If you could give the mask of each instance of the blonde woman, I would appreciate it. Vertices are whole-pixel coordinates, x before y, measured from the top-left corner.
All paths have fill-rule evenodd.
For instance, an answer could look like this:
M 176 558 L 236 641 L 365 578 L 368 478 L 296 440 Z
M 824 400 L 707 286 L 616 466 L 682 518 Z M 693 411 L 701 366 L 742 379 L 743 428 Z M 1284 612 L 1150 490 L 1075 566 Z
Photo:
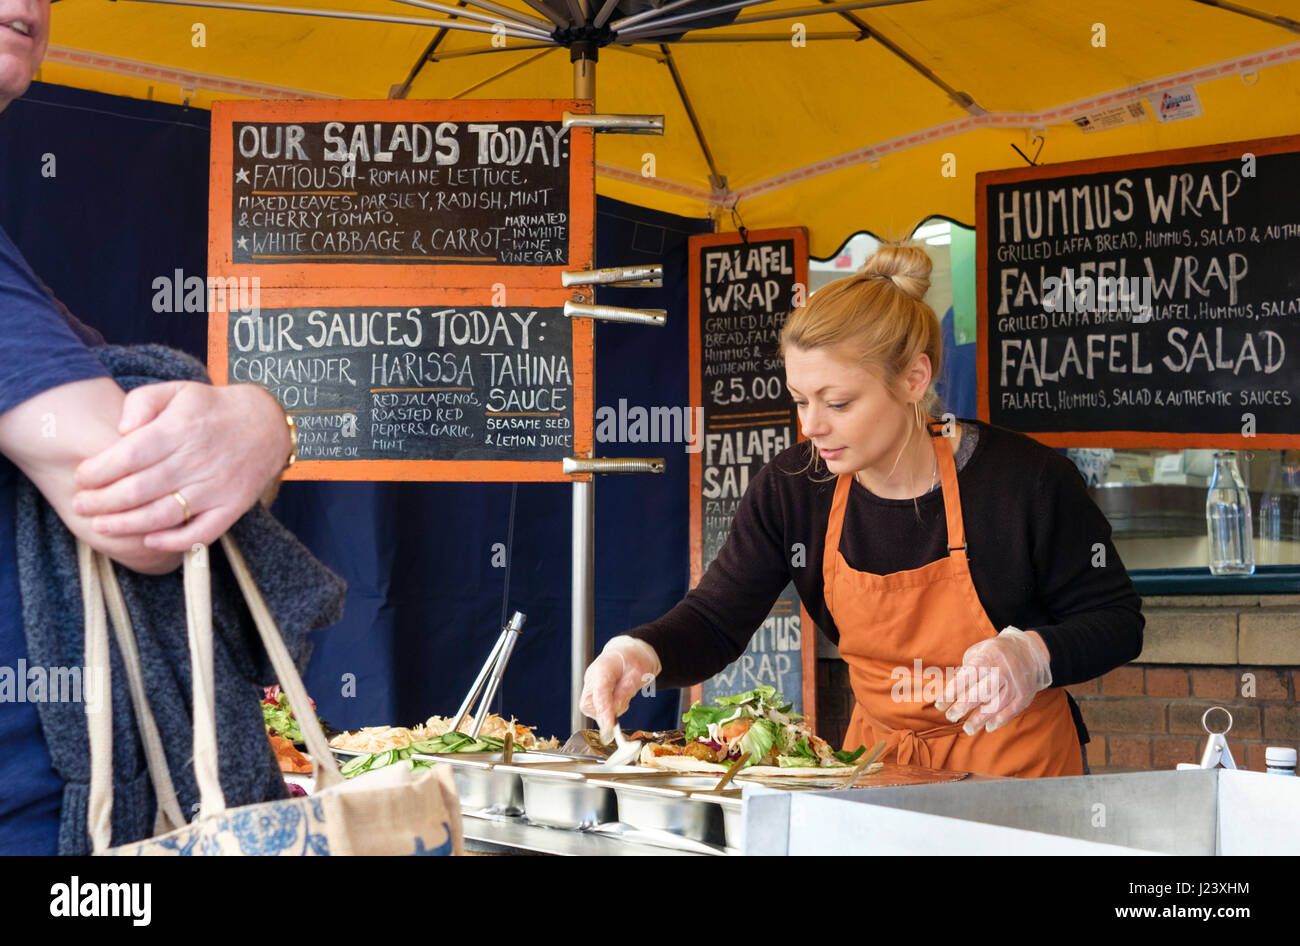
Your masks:
M 1085 773 L 1087 729 L 1064 687 L 1093 678 L 1135 658 L 1143 646 L 1140 601 L 1110 540 L 1110 528 L 1071 461 L 1027 437 L 972 420 L 939 425 L 934 384 L 942 354 L 940 323 L 923 298 L 929 286 L 930 258 L 918 247 L 884 246 L 852 277 L 830 284 L 790 315 L 781 338 L 788 386 L 807 440 L 781 453 L 754 477 L 741 503 L 728 539 L 697 588 L 663 618 L 612 639 L 586 672 L 582 707 L 606 729 L 652 675 L 663 688 L 698 684 L 738 657 L 784 587 L 793 580 L 809 613 L 847 661 L 856 702 L 845 747 L 887 740 L 886 761 L 1006 776 L 1039 777 Z M 805 547 L 807 566 L 792 565 L 792 547 Z

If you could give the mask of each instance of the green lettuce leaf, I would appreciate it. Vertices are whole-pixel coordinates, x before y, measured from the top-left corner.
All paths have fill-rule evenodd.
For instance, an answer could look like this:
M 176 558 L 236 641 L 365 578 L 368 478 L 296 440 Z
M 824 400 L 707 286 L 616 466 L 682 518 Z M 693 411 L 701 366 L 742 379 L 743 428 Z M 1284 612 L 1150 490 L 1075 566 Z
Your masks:
M 818 764 L 819 760 L 815 752 L 812 748 L 807 737 L 802 737 L 794 746 L 792 750 L 794 755 L 806 759 L 812 764 Z
M 780 755 L 777 759 L 778 766 L 784 768 L 818 767 L 819 763 L 814 759 L 810 759 L 801 755 Z
M 297 720 L 293 717 L 286 694 L 280 693 L 277 697 L 277 702 L 273 704 L 265 701 L 261 703 L 266 729 L 279 735 L 292 742 L 299 743 L 303 742 L 303 736 Z
M 861 745 L 856 749 L 851 752 L 847 750 L 838 750 L 833 753 L 836 759 L 845 764 L 851 765 L 857 761 L 859 757 L 865 753 L 866 749 L 866 745 Z
M 735 714 L 735 708 L 731 706 L 707 706 L 697 701 L 683 716 L 683 721 L 686 725 L 684 738 L 686 742 L 693 742 L 702 737 L 707 737 L 709 724 L 718 723 Z
M 721 705 L 737 705 L 745 703 L 765 702 L 770 705 L 781 700 L 773 686 L 762 686 L 752 690 L 730 696 L 716 698 L 715 702 Z
M 794 704 L 785 701 L 784 697 L 771 686 L 762 686 L 754 689 L 730 696 L 716 698 L 715 702 L 720 705 L 730 706 L 745 705 L 753 705 L 756 714 L 761 716 L 774 709 L 788 716 Z
M 772 751 L 777 742 L 780 732 L 780 727 L 773 721 L 763 718 L 754 720 L 748 731 L 741 739 L 739 745 L 740 751 L 751 753 L 747 765 L 759 765 Z

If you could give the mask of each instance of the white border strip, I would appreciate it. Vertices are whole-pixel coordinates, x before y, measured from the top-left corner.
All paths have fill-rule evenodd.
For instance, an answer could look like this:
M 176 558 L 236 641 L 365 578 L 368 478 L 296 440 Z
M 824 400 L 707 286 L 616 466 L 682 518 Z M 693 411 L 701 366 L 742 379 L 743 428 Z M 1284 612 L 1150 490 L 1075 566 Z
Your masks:
M 337 97 L 310 91 L 233 79 L 215 75 L 182 71 L 146 62 L 127 59 L 73 48 L 49 45 L 45 60 L 61 65 L 110 73 L 189 89 L 229 93 L 257 98 L 280 99 L 324 99 Z
M 1041 128 L 1077 117 L 1106 106 L 1130 102 L 1174 87 L 1222 78 L 1226 75 L 1247 73 L 1262 68 L 1300 60 L 1300 42 L 1127 87 L 1037 112 L 1006 112 L 969 116 L 882 142 L 793 170 L 732 192 L 728 196 L 739 201 L 789 186 L 800 181 L 849 166 L 873 161 L 883 156 L 981 128 L 994 127 Z
M 1037 112 L 1002 112 L 968 116 L 864 147 L 786 172 L 735 191 L 713 192 L 694 186 L 657 178 L 645 178 L 624 168 L 601 164 L 595 166 L 601 176 L 698 200 L 711 206 L 727 208 L 739 201 L 784 188 L 805 180 L 847 167 L 874 161 L 885 156 L 982 128 L 1040 128 L 1066 121 L 1103 107 L 1130 102 L 1178 86 L 1219 79 L 1227 75 L 1248 73 L 1259 69 L 1300 60 L 1300 42 L 1123 88 Z

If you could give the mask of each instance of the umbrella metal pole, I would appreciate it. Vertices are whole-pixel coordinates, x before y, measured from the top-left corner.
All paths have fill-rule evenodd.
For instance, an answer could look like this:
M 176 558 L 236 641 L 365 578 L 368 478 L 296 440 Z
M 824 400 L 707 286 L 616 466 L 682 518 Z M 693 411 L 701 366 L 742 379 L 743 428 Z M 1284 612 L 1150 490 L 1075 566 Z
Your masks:
M 585 670 L 594 653 L 594 495 L 595 475 L 589 481 L 572 483 L 572 602 L 571 677 L 571 733 L 586 728 L 584 715 L 579 708 Z
M 594 473 L 589 481 L 572 483 L 571 670 L 571 733 L 586 728 L 585 718 L 579 707 L 585 669 L 594 655 L 594 495 L 595 477 Z M 574 63 L 574 99 L 595 100 L 595 61 L 581 56 Z

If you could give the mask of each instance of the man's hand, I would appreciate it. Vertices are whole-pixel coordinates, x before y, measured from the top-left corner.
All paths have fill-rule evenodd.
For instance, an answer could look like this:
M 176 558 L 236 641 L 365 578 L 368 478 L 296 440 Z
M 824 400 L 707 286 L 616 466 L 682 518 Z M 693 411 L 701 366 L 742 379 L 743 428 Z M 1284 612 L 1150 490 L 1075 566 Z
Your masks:
M 182 552 L 196 543 L 210 544 L 227 531 L 257 500 L 283 469 L 292 446 L 283 411 L 271 393 L 256 385 L 217 386 L 193 382 L 164 382 L 137 387 L 126 395 L 118 431 L 122 439 L 78 466 L 75 477 L 79 491 L 74 498 L 76 512 L 91 518 L 92 529 L 107 536 L 142 536 L 145 547 Z M 182 494 L 193 517 L 188 521 L 175 492 Z

